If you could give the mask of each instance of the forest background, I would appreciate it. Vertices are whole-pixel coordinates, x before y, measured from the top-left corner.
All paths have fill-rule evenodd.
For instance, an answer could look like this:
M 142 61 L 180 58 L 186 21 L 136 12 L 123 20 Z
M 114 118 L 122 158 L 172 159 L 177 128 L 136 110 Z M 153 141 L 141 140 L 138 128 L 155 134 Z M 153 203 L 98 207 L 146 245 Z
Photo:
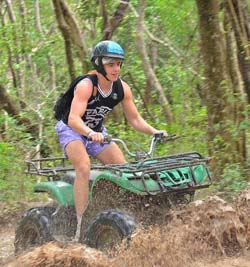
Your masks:
M 211 158 L 210 166 L 214 182 L 209 193 L 222 193 L 231 198 L 249 184 L 249 158 L 250 152 L 249 139 L 250 65 L 250 0 L 210 0 L 206 1 L 198 0 L 142 0 L 136 1 L 98 0 L 0 0 L 0 174 L 0 201 L 11 204 L 14 208 L 22 201 L 36 200 L 32 192 L 32 187 L 38 178 L 25 175 L 25 160 L 37 157 L 62 156 L 54 128 L 56 121 L 53 116 L 53 106 L 59 95 L 65 91 L 74 78 L 92 69 L 90 62 L 90 54 L 94 45 L 101 40 L 111 39 L 121 44 L 126 53 L 126 59 L 122 67 L 121 77 L 131 86 L 136 104 L 142 116 L 155 127 L 180 136 L 174 143 L 160 147 L 159 155 L 195 151 Z M 149 139 L 130 128 L 118 107 L 105 123 L 112 135 L 123 138 L 128 141 L 134 149 L 146 149 Z M 139 148 L 134 144 L 141 144 Z

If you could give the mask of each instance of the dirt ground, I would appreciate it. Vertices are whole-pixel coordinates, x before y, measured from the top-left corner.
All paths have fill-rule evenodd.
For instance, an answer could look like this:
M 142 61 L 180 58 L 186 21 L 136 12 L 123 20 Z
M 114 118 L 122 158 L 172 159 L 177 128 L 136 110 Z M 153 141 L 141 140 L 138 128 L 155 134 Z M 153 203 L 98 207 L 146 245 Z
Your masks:
M 13 245 L 14 237 L 14 232 L 17 215 L 11 217 L 6 221 L 0 221 L 0 266 L 7 267 L 87 267 L 104 267 L 108 266 L 113 267 L 155 267 L 225 267 L 250 267 L 250 189 L 245 189 L 231 204 L 216 196 L 209 197 L 204 200 L 196 200 L 180 209 L 171 211 L 171 218 L 167 223 L 160 226 L 152 226 L 147 229 L 139 229 L 133 236 L 129 247 L 120 246 L 119 251 L 111 257 L 109 257 L 96 250 L 74 243 L 67 244 L 57 243 L 49 243 L 17 257 L 14 256 L 14 249 Z

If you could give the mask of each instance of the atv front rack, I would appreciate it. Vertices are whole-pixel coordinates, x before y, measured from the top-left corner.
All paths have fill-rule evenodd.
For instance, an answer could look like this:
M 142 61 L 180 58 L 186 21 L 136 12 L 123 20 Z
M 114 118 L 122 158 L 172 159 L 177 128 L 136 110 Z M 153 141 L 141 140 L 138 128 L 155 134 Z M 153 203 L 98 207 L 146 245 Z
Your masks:
M 73 166 L 71 165 L 66 157 L 53 157 L 49 158 L 43 158 L 28 160 L 25 161 L 27 165 L 27 168 L 25 172 L 27 174 L 43 176 L 45 176 L 52 179 L 54 177 L 58 177 L 60 173 L 74 170 Z
M 188 153 L 183 153 L 169 156 L 159 157 L 122 164 L 92 165 L 90 170 L 100 170 L 102 174 L 108 173 L 113 177 L 125 179 L 138 186 L 141 190 L 150 194 L 154 191 L 171 192 L 184 190 L 185 192 L 208 187 L 211 185 L 211 178 L 207 167 L 209 159 L 196 152 L 190 152 Z M 26 173 L 34 175 L 46 176 L 51 180 L 56 180 L 60 179 L 60 174 L 75 170 L 66 157 L 55 157 L 53 158 L 43 158 L 27 161 L 27 168 Z M 152 188 L 149 181 L 155 181 L 158 189 Z

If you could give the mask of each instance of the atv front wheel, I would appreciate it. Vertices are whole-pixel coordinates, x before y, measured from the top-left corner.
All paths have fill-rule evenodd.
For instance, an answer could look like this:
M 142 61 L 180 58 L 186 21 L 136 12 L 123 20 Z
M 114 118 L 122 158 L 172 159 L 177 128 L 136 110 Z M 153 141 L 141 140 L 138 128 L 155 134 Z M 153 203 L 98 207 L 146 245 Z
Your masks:
M 52 208 L 50 209 L 32 208 L 26 212 L 20 221 L 16 230 L 15 240 L 14 244 L 15 248 L 15 253 L 18 253 L 27 249 L 41 245 L 47 242 L 53 241 L 54 239 L 51 233 L 51 219 L 50 219 L 52 212 L 56 209 Z
M 121 211 L 117 210 L 108 210 L 99 213 L 95 219 L 91 222 L 85 234 L 85 238 L 81 237 L 80 242 L 85 244 L 93 248 L 106 252 L 111 249 L 115 248 L 115 246 L 121 243 L 123 239 L 127 238 L 129 239 L 135 230 L 137 226 L 133 218 L 129 215 Z

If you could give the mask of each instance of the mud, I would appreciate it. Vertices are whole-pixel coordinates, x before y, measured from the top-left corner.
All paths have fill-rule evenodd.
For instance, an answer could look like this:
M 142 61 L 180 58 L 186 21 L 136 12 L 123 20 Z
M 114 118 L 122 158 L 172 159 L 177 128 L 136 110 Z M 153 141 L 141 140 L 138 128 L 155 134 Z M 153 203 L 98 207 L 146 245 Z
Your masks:
M 75 243 L 49 243 L 17 257 L 13 258 L 13 251 L 7 253 L 7 257 L 2 257 L 2 266 L 15 267 L 81 267 L 104 267 L 108 266 L 113 267 L 117 267 L 121 266 L 128 267 L 155 267 L 213 267 L 250 267 L 250 189 L 245 189 L 231 204 L 216 196 L 210 197 L 205 200 L 197 200 L 188 204 L 180 204 L 177 209 L 169 209 L 167 216 L 161 218 L 161 224 L 155 224 L 142 227 L 134 234 L 130 243 L 129 247 L 121 245 L 116 253 L 108 256 L 96 250 Z M 1 233 L 0 252 L 3 251 L 2 245 L 6 246 L 8 242 L 3 243 L 3 230 Z M 156 216 L 160 214 L 154 212 L 152 218 Z M 8 250 L 13 250 L 10 246 Z
M 174 207 L 177 201 L 182 202 L 188 202 L 190 198 L 187 194 L 187 196 L 178 197 L 175 195 L 170 196 L 165 194 L 150 196 L 151 195 L 142 196 L 126 191 L 121 190 L 118 186 L 111 182 L 106 180 L 100 180 L 95 187 L 93 191 L 93 198 L 86 211 L 85 210 L 83 221 L 84 221 L 83 228 L 83 232 L 86 228 L 90 221 L 94 219 L 97 213 L 109 209 L 119 209 L 124 211 L 134 217 L 137 223 L 144 227 L 154 224 L 162 224 L 167 222 L 170 214 L 170 210 Z

